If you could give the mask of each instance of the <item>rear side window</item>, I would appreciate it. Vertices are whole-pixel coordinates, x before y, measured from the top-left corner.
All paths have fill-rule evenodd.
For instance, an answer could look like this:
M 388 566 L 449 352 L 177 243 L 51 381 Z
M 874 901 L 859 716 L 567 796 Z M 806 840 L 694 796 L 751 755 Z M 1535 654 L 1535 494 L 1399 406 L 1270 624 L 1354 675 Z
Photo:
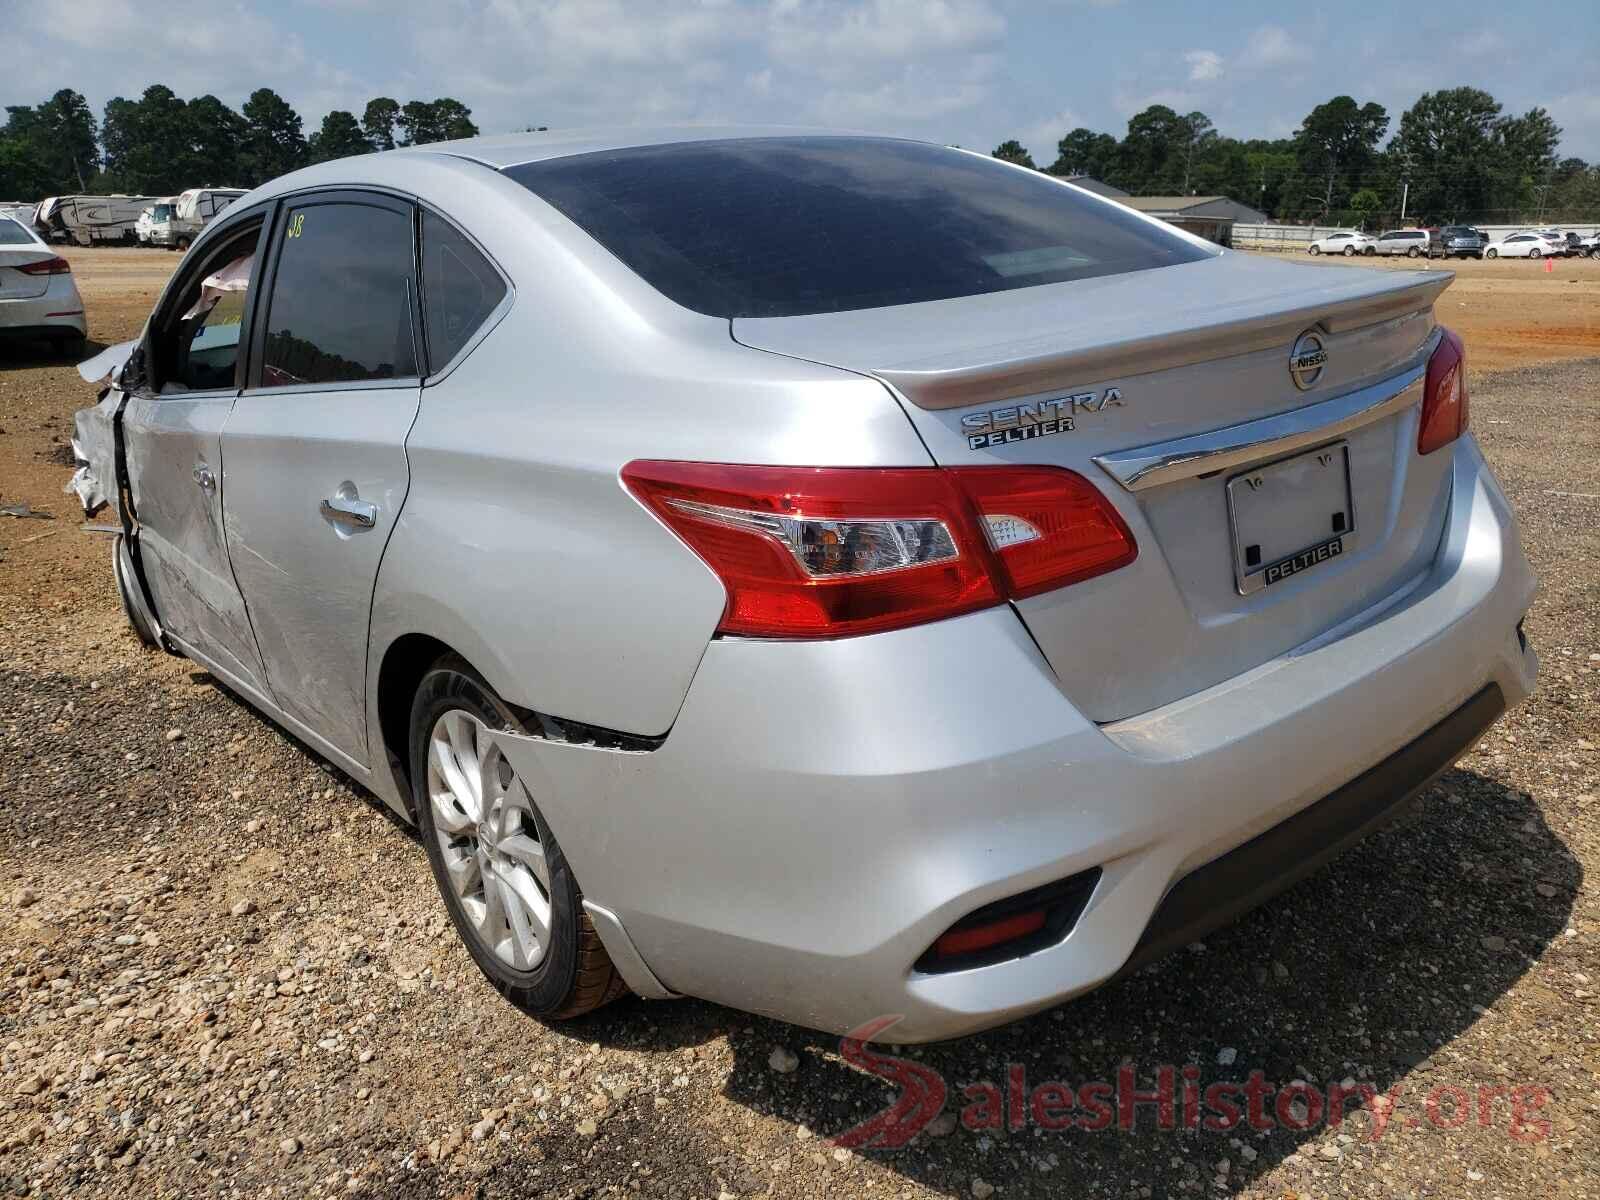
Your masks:
M 34 245 L 34 240 L 20 224 L 11 218 L 0 218 L 0 245 Z
M 281 249 L 270 297 L 261 383 L 262 387 L 407 378 L 418 374 L 412 328 L 413 232 L 410 215 L 390 208 L 354 203 L 321 203 L 289 208 L 279 235 Z
M 504 297 L 506 289 L 503 279 L 477 248 L 447 222 L 425 209 L 421 217 L 424 323 L 430 368 L 437 371 L 454 359 Z
M 1082 194 L 1043 175 L 954 150 L 890 138 L 802 137 L 693 142 L 592 153 L 507 168 L 506 174 L 546 200 L 667 297 L 695 311 L 723 317 L 794 316 L 931 301 L 1156 268 L 1204 259 L 1214 254 L 1119 207 Z

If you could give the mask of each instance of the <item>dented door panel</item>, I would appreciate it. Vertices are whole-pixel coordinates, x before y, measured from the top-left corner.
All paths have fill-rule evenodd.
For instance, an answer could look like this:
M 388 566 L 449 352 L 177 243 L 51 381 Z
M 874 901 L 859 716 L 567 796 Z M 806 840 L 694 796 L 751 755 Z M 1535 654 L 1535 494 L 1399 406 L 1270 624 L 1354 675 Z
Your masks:
M 220 452 L 220 433 L 234 402 L 234 392 L 130 397 L 122 421 L 132 502 L 139 529 L 138 545 L 145 574 L 163 628 L 237 674 L 242 682 L 266 693 L 265 677 L 245 608 L 231 569 L 223 529 L 223 468 Z

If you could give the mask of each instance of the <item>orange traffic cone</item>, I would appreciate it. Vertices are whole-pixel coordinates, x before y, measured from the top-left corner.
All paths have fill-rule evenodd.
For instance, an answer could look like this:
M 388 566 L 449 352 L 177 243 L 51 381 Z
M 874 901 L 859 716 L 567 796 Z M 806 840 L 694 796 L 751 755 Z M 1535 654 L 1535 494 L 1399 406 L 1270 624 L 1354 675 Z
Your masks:
M 1544 267 L 1545 273 L 1552 273 L 1554 269 L 1554 262 L 1553 258 L 1546 257 Z

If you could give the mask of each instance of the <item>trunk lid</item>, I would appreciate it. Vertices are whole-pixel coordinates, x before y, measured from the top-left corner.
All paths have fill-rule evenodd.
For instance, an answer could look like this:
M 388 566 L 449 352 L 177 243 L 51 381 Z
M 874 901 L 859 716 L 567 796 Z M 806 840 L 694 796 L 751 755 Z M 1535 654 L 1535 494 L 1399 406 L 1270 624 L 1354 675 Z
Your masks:
M 20 271 L 18 267 L 48 260 L 54 256 L 53 252 L 33 244 L 18 246 L 0 247 L 0 300 L 30 299 L 44 295 L 49 287 L 51 276 L 44 274 L 33 275 Z
M 875 375 L 896 391 L 934 459 L 941 464 L 1044 464 L 1071 468 L 1098 485 L 1135 532 L 1140 557 L 1119 571 L 1019 602 L 1016 607 L 1072 699 L 1091 719 L 1106 722 L 1141 713 L 1230 679 L 1324 633 L 1403 587 L 1431 563 L 1443 527 L 1450 455 L 1415 453 L 1420 374 L 1436 337 L 1432 308 L 1452 274 L 1321 267 L 1226 254 L 1205 261 L 1120 275 L 913 305 L 815 316 L 733 320 L 733 337 L 748 346 Z M 1298 384 L 1289 364 L 1295 347 L 1301 355 Z

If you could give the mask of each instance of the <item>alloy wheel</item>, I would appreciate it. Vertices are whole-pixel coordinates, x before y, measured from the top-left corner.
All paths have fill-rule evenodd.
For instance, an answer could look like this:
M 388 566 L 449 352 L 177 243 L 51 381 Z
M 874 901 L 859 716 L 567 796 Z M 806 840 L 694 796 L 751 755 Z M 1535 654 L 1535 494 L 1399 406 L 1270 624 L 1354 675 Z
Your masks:
M 507 966 L 519 971 L 530 971 L 543 961 L 551 946 L 551 875 L 528 790 L 481 720 L 462 709 L 450 709 L 437 718 L 428 740 L 427 792 L 433 824 L 449 884 L 482 944 Z

